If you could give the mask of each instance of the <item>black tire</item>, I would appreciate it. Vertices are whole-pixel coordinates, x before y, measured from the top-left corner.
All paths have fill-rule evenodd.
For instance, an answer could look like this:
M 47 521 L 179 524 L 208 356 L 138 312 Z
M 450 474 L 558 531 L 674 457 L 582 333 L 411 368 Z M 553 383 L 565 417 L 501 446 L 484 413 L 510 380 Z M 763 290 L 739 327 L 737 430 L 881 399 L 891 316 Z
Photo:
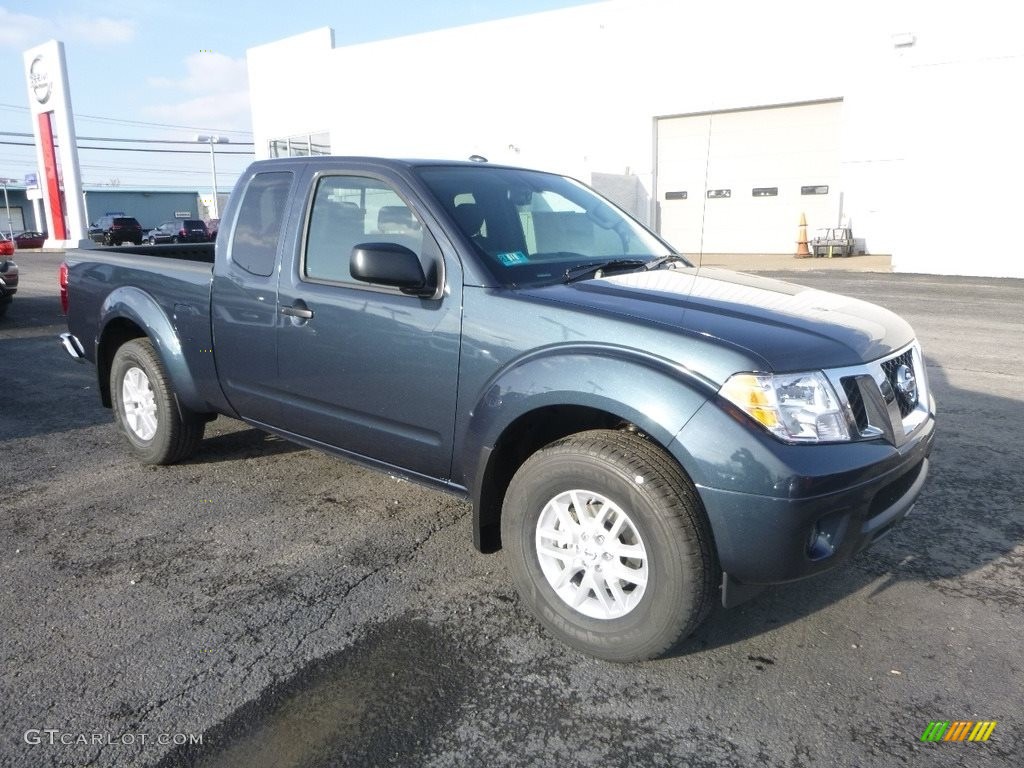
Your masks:
M 155 239 L 154 237 L 150 237 L 148 240 L 149 245 L 155 245 L 156 243 Z
M 179 242 L 179 238 L 176 236 L 175 236 L 171 238 L 171 243 L 174 244 L 178 244 Z
M 103 244 L 106 246 L 113 246 L 114 244 L 113 239 L 110 234 L 105 234 L 103 237 Z
M 502 513 L 502 540 L 518 592 L 546 628 L 565 643 L 588 654 L 615 662 L 632 662 L 664 656 L 697 628 L 711 611 L 720 575 L 707 516 L 692 484 L 671 457 L 653 443 L 633 433 L 596 430 L 569 436 L 535 453 L 518 469 L 507 490 Z M 627 592 L 625 598 L 639 600 L 619 617 L 593 617 L 573 607 L 557 593 L 545 575 L 537 551 L 537 526 L 548 502 L 576 489 L 605 497 L 624 512 L 646 552 L 647 580 L 639 599 Z M 575 546 L 576 557 L 613 568 L 627 560 L 598 550 L 582 552 Z M 573 577 L 569 580 L 590 606 L 598 607 L 599 594 Z M 605 571 L 604 601 L 615 601 Z M 630 543 L 619 536 L 609 547 Z M 620 596 L 626 582 L 615 579 Z M 573 545 L 558 551 L 572 554 Z M 575 565 L 563 566 L 565 571 L 572 571 Z M 576 515 L 574 505 L 567 514 Z
M 127 438 L 132 452 L 145 464 L 170 464 L 182 460 L 193 453 L 202 439 L 206 421 L 203 416 L 187 409 L 179 403 L 163 365 L 148 338 L 139 338 L 127 342 L 118 349 L 111 364 L 110 387 L 116 424 Z M 156 432 L 147 438 L 133 429 L 126 414 L 124 386 L 125 376 L 137 369 L 147 378 L 155 410 Z

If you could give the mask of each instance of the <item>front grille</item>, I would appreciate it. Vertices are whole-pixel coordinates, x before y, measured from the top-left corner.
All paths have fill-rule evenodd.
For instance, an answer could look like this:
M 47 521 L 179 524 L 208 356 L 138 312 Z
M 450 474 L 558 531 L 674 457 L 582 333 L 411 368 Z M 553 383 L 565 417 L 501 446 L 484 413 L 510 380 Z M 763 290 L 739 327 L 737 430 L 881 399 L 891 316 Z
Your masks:
M 866 430 L 869 424 L 865 406 L 858 381 L 856 377 L 844 377 L 841 381 L 857 426 L 859 431 L 862 433 Z
M 907 366 L 913 376 L 917 376 L 914 368 L 912 350 L 908 349 L 905 353 L 881 363 L 882 370 L 895 395 L 901 416 L 905 418 L 913 411 L 917 404 L 917 397 L 912 398 L 903 393 L 897 383 L 897 372 L 901 366 Z

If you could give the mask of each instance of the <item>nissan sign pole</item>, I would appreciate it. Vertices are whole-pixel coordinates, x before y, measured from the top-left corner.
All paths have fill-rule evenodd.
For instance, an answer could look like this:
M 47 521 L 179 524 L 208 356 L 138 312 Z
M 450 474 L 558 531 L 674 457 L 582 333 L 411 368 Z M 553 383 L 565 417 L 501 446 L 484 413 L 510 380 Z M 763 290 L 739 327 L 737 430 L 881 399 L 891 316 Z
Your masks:
M 77 146 L 63 44 L 55 39 L 24 52 L 24 60 L 36 147 L 37 163 L 43 190 L 43 197 L 48 237 L 45 246 L 60 248 L 88 245 L 85 210 L 81 184 L 81 175 L 77 153 Z M 55 137 L 59 137 L 61 162 L 58 169 Z
M 7 221 L 7 228 L 9 237 L 13 241 L 14 236 L 11 218 L 9 201 L 7 187 L 8 184 L 17 183 L 18 179 L 0 178 L 0 183 L 3 187 L 5 208 Z

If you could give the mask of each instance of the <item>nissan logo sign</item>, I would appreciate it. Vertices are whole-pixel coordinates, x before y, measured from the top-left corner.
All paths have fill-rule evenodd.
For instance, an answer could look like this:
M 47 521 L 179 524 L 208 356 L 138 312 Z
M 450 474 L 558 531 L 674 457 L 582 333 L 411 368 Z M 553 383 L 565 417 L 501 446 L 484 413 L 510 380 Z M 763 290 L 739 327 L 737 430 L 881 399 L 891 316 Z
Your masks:
M 30 66 L 29 73 L 31 90 L 37 101 L 41 104 L 45 104 L 50 98 L 52 91 L 52 81 L 49 73 L 46 67 L 43 54 L 35 57 Z

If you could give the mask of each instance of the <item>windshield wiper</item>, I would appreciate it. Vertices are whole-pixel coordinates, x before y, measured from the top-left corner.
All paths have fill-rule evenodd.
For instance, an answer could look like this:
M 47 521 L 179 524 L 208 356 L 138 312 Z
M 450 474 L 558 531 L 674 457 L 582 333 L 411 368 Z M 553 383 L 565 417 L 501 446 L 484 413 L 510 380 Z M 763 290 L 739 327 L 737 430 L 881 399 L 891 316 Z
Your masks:
M 649 271 L 657 269 L 667 264 L 674 262 L 678 262 L 685 265 L 688 263 L 678 254 L 671 254 L 654 259 L 644 264 L 644 270 Z
M 613 260 L 600 261 L 572 266 L 566 269 L 564 275 L 564 282 L 568 283 L 602 276 L 603 271 L 614 270 L 613 271 L 643 268 L 647 262 L 637 259 L 617 259 Z

